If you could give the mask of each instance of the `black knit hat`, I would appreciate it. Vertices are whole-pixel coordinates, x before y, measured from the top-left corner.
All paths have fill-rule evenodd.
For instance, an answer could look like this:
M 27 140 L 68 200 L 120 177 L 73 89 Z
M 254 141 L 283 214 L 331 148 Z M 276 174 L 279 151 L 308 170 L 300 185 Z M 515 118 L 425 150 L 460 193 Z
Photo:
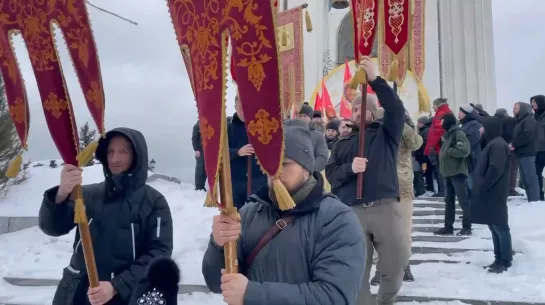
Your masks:
M 328 121 L 326 125 L 326 130 L 330 129 L 333 130 L 338 130 L 340 125 L 340 120 L 336 119 L 331 119 L 333 120 Z
M 313 110 L 307 102 L 304 102 L 298 114 L 301 115 L 306 115 L 311 118 L 313 117 Z
M 171 259 L 167 257 L 160 257 L 153 260 L 148 266 L 146 278 L 139 282 L 134 290 L 129 305 L 177 305 L 178 289 L 178 283 L 180 280 L 180 270 L 176 263 Z
M 313 118 L 322 118 L 322 111 L 314 111 L 313 114 Z

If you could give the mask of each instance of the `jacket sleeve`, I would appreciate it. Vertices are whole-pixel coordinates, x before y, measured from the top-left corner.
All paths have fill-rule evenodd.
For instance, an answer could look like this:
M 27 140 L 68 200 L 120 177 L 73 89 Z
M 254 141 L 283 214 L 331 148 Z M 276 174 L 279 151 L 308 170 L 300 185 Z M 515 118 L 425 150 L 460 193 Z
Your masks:
M 405 124 L 402 135 L 402 141 L 406 148 L 411 151 L 415 151 L 419 149 L 422 145 L 423 144 L 423 140 L 421 136 L 411 127 L 409 125 Z
M 464 158 L 470 155 L 470 147 L 469 142 L 463 131 L 459 130 L 455 132 L 455 140 L 452 146 L 446 148 L 446 153 L 449 157 L 456 158 Z
M 405 123 L 405 109 L 403 103 L 395 91 L 388 84 L 385 80 L 378 76 L 375 80 L 369 83 L 371 87 L 376 93 L 379 101 L 384 111 L 384 127 L 388 134 L 399 143 Z
M 362 280 L 365 267 L 366 255 L 363 230 L 355 214 L 351 211 L 346 211 L 324 220 L 322 225 L 317 233 L 313 256 L 310 262 L 312 278 L 310 282 L 298 284 L 266 282 L 260 283 L 249 280 L 244 297 L 244 305 L 259 305 L 263 304 L 274 305 L 296 304 L 301 305 L 344 305 L 355 304 Z
M 200 129 L 198 124 L 199 123 L 195 124 L 193 128 L 192 139 L 192 144 L 194 151 L 198 151 L 200 150 L 201 142 L 200 144 L 201 139 L 200 134 Z
M 427 136 L 427 140 L 424 152 L 425 155 L 429 155 L 430 151 L 430 148 L 434 148 L 439 144 L 444 133 L 444 131 L 441 125 L 441 121 L 436 115 L 432 120 L 432 124 L 430 128 Z M 437 150 L 435 153 L 439 153 Z
M 211 233 L 209 243 L 204 255 L 202 263 L 202 273 L 206 284 L 212 293 L 221 293 L 221 269 L 225 268 L 224 252 L 224 248 L 216 244 Z M 244 236 L 244 231 L 248 223 L 248 205 L 245 205 L 240 211 L 242 226 L 242 236 Z M 242 242 L 237 242 L 238 252 L 238 262 L 245 262 L 245 254 L 243 248 Z M 239 263 L 239 272 L 243 274 L 243 265 Z
M 505 163 L 507 160 L 507 148 L 499 145 L 490 145 L 488 152 L 488 163 L 485 176 L 483 180 L 484 184 L 484 188 L 487 190 L 491 189 L 497 182 L 501 177 L 501 175 L 504 170 Z
M 516 148 L 519 147 L 524 146 L 531 142 L 535 140 L 535 134 L 537 130 L 537 126 L 535 121 L 533 118 L 528 118 L 518 124 L 520 124 L 520 128 L 515 127 L 516 135 L 514 132 L 512 139 L 512 146 Z
M 314 171 L 317 172 L 322 172 L 325 168 L 328 161 L 329 152 L 325 138 L 322 133 L 318 133 L 320 134 L 315 137 L 317 138 L 315 147 L 314 148 L 315 162 L 315 166 Z
M 133 289 L 136 285 L 145 275 L 145 271 L 148 265 L 154 258 L 161 257 L 171 257 L 173 248 L 173 227 L 170 209 L 165 198 L 161 195 L 155 202 L 146 227 L 147 231 L 145 234 L 147 235 L 146 244 L 146 250 L 136 258 L 129 267 L 111 280 L 112 285 L 123 300 L 129 300 Z
M 339 147 L 342 147 L 342 145 L 337 144 L 332 151 L 325 169 L 326 173 L 326 178 L 330 183 L 332 188 L 335 188 L 341 186 L 351 180 L 356 174 L 352 170 L 352 162 L 347 163 L 343 163 L 338 154 Z
M 68 234 L 75 226 L 74 221 L 74 208 L 69 199 L 62 203 L 55 203 L 55 198 L 58 190 L 58 186 L 50 189 L 45 192 L 39 212 L 39 228 L 47 235 L 56 237 Z

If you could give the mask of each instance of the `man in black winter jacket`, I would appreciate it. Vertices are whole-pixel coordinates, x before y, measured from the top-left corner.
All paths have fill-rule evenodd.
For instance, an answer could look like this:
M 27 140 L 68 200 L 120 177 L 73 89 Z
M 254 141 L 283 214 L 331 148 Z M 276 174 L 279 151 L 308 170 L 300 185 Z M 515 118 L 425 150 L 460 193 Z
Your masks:
M 53 305 L 72 305 L 99 304 L 120 305 L 128 304 L 134 287 L 145 275 L 145 268 L 154 258 L 164 256 L 170 257 L 173 247 L 173 236 L 172 219 L 168 203 L 161 193 L 145 183 L 147 179 L 148 152 L 144 136 L 138 131 L 127 128 L 117 128 L 109 132 L 100 140 L 95 157 L 103 164 L 105 181 L 97 184 L 83 186 L 83 193 L 96 260 L 97 271 L 100 283 L 99 287 L 90 289 L 79 232 L 75 233 L 74 250 L 69 264 L 63 271 L 63 275 L 52 302 Z M 61 173 L 60 185 L 52 188 L 45 192 L 39 215 L 39 227 L 48 236 L 62 236 L 68 234 L 74 227 L 74 203 L 70 198 L 70 194 L 75 186 L 82 183 L 82 170 L 72 165 L 65 165 Z
M 493 116 L 500 118 L 502 125 L 502 132 L 501 136 L 507 143 L 511 143 L 513 136 L 514 129 L 518 121 L 516 118 L 509 116 L 508 111 L 503 108 L 498 108 Z M 519 193 L 515 189 L 517 185 L 518 165 L 516 157 L 513 151 L 510 151 L 509 154 L 510 167 L 509 171 L 510 175 L 509 192 L 509 196 L 519 196 Z M 485 145 L 480 145 L 483 147 Z
M 537 150 L 535 164 L 539 185 L 540 199 L 542 201 L 544 200 L 543 183 L 543 171 L 545 167 L 545 95 L 536 95 L 531 98 L 531 104 L 534 111 L 535 112 L 534 117 L 537 122 Z
M 326 168 L 326 175 L 331 185 L 332 192 L 340 198 L 342 202 L 352 207 L 358 216 L 366 234 L 367 254 L 366 268 L 358 304 L 371 304 L 371 299 L 369 278 L 373 259 L 373 249 L 376 249 L 379 257 L 377 268 L 381 276 L 380 288 L 377 297 L 377 305 L 393 304 L 401 286 L 405 268 L 409 262 L 410 248 L 405 232 L 405 225 L 401 216 L 403 209 L 399 200 L 399 190 L 397 174 L 397 155 L 405 122 L 405 107 L 395 92 L 384 79 L 378 77 L 376 65 L 368 58 L 364 58 L 361 65 L 367 74 L 370 85 L 377 95 L 367 94 L 366 109 L 362 109 L 362 97 L 358 96 L 352 102 L 353 121 L 354 125 L 353 132 L 349 137 L 341 138 L 334 147 Z M 359 143 L 359 129 L 360 115 L 366 115 L 367 126 L 365 130 L 365 146 L 364 158 L 358 157 Z M 356 199 L 357 173 L 364 173 L 363 199 Z M 384 119 L 377 119 L 377 96 L 384 110 Z
M 195 168 L 195 190 L 206 190 L 205 185 L 207 177 L 206 176 L 205 165 L 204 160 L 204 156 L 201 139 L 199 120 L 193 127 L 192 138 L 192 144 L 194 151 L 196 163 Z
M 515 154 L 521 173 L 521 179 L 523 180 L 527 197 L 529 202 L 535 201 L 539 201 L 539 185 L 535 167 L 535 163 L 537 143 L 537 132 L 538 128 L 536 120 L 533 118 L 531 105 L 527 103 L 519 102 L 515 104 L 513 109 L 514 115 L 518 120 L 518 122 L 514 129 L 513 138 L 509 146 L 509 147 Z

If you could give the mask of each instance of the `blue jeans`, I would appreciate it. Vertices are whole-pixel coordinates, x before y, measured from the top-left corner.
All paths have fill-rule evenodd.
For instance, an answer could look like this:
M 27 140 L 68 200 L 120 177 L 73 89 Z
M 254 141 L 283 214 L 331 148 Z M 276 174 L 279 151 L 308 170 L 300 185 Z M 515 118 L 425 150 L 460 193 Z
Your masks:
M 521 174 L 521 178 L 523 181 L 528 201 L 531 202 L 540 200 L 539 191 L 539 187 L 538 178 L 536 173 L 535 162 L 535 156 L 530 157 L 523 157 L 517 159 L 519 167 Z
M 513 257 L 510 230 L 509 226 L 507 224 L 503 225 L 490 225 L 488 226 L 492 234 L 492 237 L 494 248 L 495 263 L 501 264 L 503 266 L 507 267 L 511 267 Z

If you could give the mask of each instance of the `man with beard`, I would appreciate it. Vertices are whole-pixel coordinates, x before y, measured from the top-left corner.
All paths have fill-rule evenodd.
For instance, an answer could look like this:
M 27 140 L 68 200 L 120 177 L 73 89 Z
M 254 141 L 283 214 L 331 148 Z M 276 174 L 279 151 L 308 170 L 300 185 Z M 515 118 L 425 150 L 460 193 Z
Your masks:
M 249 202 L 240 211 L 240 221 L 221 214 L 214 217 L 210 241 L 202 262 L 202 272 L 208 288 L 215 293 L 222 293 L 225 303 L 232 305 L 251 305 L 318 304 L 355 305 L 365 266 L 365 241 L 363 231 L 354 212 L 335 197 L 323 191 L 323 179 L 321 174 L 315 172 L 313 146 L 308 125 L 299 120 L 289 120 L 284 123 L 284 156 L 281 180 L 297 205 L 291 210 L 283 211 L 279 209 L 274 191 L 270 187 L 273 179 L 268 178 L 268 184 L 251 197 Z M 239 274 L 224 274 L 224 246 L 227 242 L 238 240 Z M 270 230 L 284 223 L 279 232 Z
M 459 203 L 463 211 L 462 230 L 456 235 L 471 235 L 471 229 L 470 208 L 467 184 L 468 170 L 467 159 L 470 154 L 470 144 L 465 134 L 457 124 L 456 118 L 452 112 L 443 115 L 442 123 L 442 127 L 445 131 L 443 138 L 443 143 L 439 155 L 439 162 L 441 174 L 444 178 L 445 188 L 445 220 L 444 227 L 433 233 L 437 235 L 449 235 L 453 234 L 453 226 L 455 219 L 455 210 L 456 198 L 458 198 Z
M 530 202 L 539 201 L 540 196 L 538 178 L 536 174 L 535 163 L 538 138 L 538 128 L 536 120 L 533 118 L 531 105 L 527 103 L 519 102 L 514 104 L 513 112 L 518 121 L 514 129 L 512 141 L 509 145 L 510 150 L 514 151 L 521 173 L 521 178 L 524 184 L 528 201 Z
M 393 305 L 403 281 L 404 270 L 408 263 L 410 255 L 410 248 L 406 236 L 405 222 L 402 216 L 403 210 L 400 199 L 397 171 L 397 155 L 405 122 L 405 108 L 396 93 L 383 78 L 378 77 L 377 66 L 366 56 L 359 65 L 365 70 L 370 86 L 378 95 L 367 94 L 366 109 L 362 109 L 362 97 L 358 96 L 352 101 L 353 131 L 349 137 L 340 139 L 332 152 L 326 168 L 326 175 L 332 186 L 332 192 L 340 198 L 342 202 L 352 207 L 358 216 L 366 234 L 367 251 L 366 260 L 366 267 L 358 304 L 371 304 L 371 297 L 369 280 L 373 259 L 373 250 L 376 249 L 379 257 L 377 267 L 381 277 L 380 287 L 377 294 L 377 305 Z M 365 115 L 367 125 L 365 131 L 364 157 L 358 157 L 360 115 Z M 356 196 L 358 173 L 364 173 L 363 198 L 358 200 Z M 384 119 L 377 119 L 378 104 L 377 95 L 384 109 Z
M 334 143 L 336 143 L 339 138 L 339 129 L 340 121 L 337 119 L 333 119 L 327 122 L 326 126 L 325 137 L 327 145 L 329 150 L 332 150 Z
M 340 137 L 348 137 L 352 132 L 352 121 L 349 119 L 342 119 L 340 123 L 339 130 Z
M 329 152 L 325 138 L 323 133 L 317 127 L 316 123 L 312 121 L 313 119 L 314 112 L 308 103 L 304 102 L 300 110 L 298 115 L 298 119 L 303 121 L 309 125 L 311 138 L 313 145 L 315 157 L 315 172 L 322 172 L 325 168 L 329 154 Z
M 531 98 L 531 104 L 534 111 L 535 112 L 534 117 L 537 122 L 538 127 L 537 130 L 537 150 L 535 163 L 536 173 L 538 178 L 540 197 L 541 202 L 544 200 L 543 183 L 543 171 L 545 167 L 545 95 L 537 95 Z

